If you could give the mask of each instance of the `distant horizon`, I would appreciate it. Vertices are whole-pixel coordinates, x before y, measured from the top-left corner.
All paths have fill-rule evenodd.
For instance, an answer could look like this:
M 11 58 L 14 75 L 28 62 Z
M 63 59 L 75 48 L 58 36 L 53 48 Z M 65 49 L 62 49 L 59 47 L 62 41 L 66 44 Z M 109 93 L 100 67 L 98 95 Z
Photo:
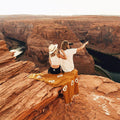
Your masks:
M 76 14 L 72 15 L 59 15 L 55 14 L 57 15 L 53 14 L 54 15 L 50 14 L 3 14 L 5 15 L 1 14 L 0 15 L 1 16 L 23 16 L 21 15 L 25 16 L 23 15 L 28 16 L 114 16 L 118 17 L 116 16 L 120 17 L 120 15 L 114 15 L 110 14 L 112 15 L 102 14 L 85 14 L 77 15 L 79 14 L 74 15 Z

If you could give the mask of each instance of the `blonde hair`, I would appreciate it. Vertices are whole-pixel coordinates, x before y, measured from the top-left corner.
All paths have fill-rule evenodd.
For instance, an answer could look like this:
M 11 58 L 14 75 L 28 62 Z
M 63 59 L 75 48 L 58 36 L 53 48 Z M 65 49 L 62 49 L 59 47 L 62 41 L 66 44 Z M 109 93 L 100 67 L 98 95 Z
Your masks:
M 62 41 L 61 45 L 61 49 L 65 50 L 68 49 L 69 42 L 67 41 L 69 40 L 65 40 L 63 41 Z

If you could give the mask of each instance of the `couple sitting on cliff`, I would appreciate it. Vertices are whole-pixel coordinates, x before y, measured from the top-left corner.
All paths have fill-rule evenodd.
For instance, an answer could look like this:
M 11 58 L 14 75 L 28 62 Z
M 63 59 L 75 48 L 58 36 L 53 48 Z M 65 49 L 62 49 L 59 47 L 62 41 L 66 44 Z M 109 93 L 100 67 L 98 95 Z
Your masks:
M 66 40 L 64 40 L 61 44 L 61 48 L 62 49 L 58 50 L 58 44 L 51 44 L 49 47 L 49 58 L 50 68 L 48 69 L 48 73 L 53 74 L 59 74 L 61 71 L 61 69 L 62 67 L 62 71 L 65 72 L 72 72 L 70 71 L 74 70 L 73 55 L 80 51 L 81 50 L 88 44 L 88 42 L 84 43 L 81 47 L 77 48 L 70 48 L 70 43 Z
M 61 49 L 59 51 L 58 49 L 58 45 L 56 44 L 51 44 L 49 47 L 49 57 L 50 69 L 49 67 L 48 73 L 52 73 L 50 74 L 39 73 L 31 74 L 30 73 L 29 78 L 33 78 L 44 82 L 54 87 L 61 87 L 61 88 L 64 98 L 66 104 L 71 103 L 72 101 L 73 96 L 78 94 L 79 93 L 78 82 L 78 71 L 74 69 L 73 56 L 75 54 L 84 48 L 88 42 L 84 43 L 81 47 L 77 48 L 70 48 L 69 42 L 66 40 L 64 40 L 61 45 Z M 66 73 L 63 74 L 59 74 L 61 71 L 61 67 L 62 69 L 62 71 Z M 57 74 L 59 75 L 56 75 Z

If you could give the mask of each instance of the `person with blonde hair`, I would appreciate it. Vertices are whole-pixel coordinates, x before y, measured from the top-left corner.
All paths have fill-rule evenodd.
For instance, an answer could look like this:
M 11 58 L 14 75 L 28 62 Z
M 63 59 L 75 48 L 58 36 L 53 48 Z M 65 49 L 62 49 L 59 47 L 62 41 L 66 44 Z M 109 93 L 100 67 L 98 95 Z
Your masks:
M 64 52 L 66 56 L 66 59 L 61 59 L 61 67 L 64 73 L 65 72 L 72 72 L 70 71 L 74 70 L 74 64 L 73 59 L 73 55 L 77 53 L 83 49 L 88 43 L 88 41 L 78 48 L 70 48 L 70 42 L 69 44 L 68 40 L 64 40 L 61 44 L 61 48 Z
M 62 55 L 61 53 L 60 55 L 58 48 L 58 44 L 50 44 L 49 49 L 49 58 L 50 68 L 48 69 L 48 73 L 54 74 L 58 74 L 62 71 L 60 71 L 60 66 L 61 60 L 59 59 L 66 59 L 66 56 L 63 50 L 61 50 Z

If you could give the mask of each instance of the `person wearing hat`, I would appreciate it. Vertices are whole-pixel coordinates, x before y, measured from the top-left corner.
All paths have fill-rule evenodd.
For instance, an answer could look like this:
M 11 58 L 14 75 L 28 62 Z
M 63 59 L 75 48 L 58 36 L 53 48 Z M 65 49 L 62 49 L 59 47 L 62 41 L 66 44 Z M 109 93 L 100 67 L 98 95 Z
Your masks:
M 61 63 L 60 57 L 62 59 L 66 59 L 66 56 L 63 50 L 61 50 L 62 54 L 59 53 L 58 48 L 58 44 L 51 44 L 49 47 L 49 58 L 50 68 L 48 69 L 48 73 L 55 74 L 59 74 L 61 72 L 60 69 L 60 61 Z
M 73 55 L 82 50 L 88 43 L 88 41 L 83 44 L 83 45 L 78 48 L 70 48 L 70 43 L 66 40 L 64 40 L 61 44 L 61 48 L 64 52 L 66 56 L 67 59 L 65 60 L 61 59 L 61 67 L 64 73 L 65 72 L 72 72 L 70 71 L 74 70 L 74 64 L 73 59 Z

